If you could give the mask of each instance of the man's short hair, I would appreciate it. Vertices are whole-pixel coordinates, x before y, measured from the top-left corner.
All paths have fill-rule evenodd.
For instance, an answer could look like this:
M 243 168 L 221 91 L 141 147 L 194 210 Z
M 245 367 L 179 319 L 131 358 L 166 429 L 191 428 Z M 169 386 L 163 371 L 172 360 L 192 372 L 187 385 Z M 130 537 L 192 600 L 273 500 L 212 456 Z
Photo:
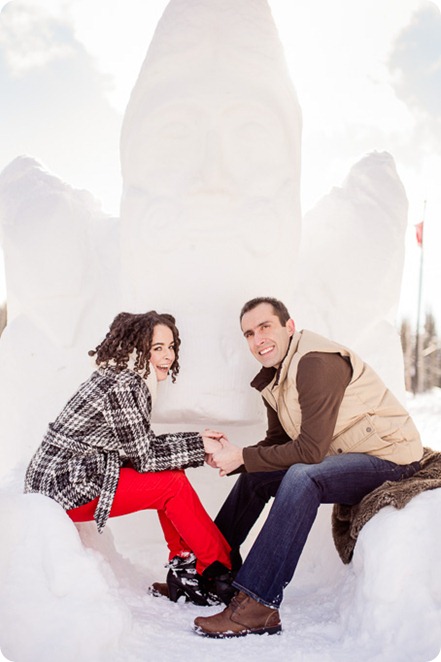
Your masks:
M 279 300 L 275 298 L 271 297 L 258 297 L 250 300 L 244 304 L 241 310 L 240 315 L 240 323 L 244 315 L 244 314 L 252 310 L 262 303 L 266 303 L 272 306 L 274 314 L 278 317 L 280 322 L 282 326 L 286 326 L 286 324 L 291 317 L 285 305 Z

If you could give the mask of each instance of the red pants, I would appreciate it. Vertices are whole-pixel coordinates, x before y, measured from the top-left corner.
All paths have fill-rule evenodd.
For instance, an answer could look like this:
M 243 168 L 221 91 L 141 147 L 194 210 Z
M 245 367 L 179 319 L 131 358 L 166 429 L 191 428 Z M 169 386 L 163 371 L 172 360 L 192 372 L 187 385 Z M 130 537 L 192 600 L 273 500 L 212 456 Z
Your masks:
M 165 471 L 154 473 L 140 473 L 131 468 L 121 468 L 116 492 L 109 517 L 115 517 L 146 509 L 154 509 L 158 511 L 158 515 L 169 550 L 169 559 L 192 551 L 197 559 L 196 569 L 200 573 L 216 560 L 231 569 L 230 547 L 203 507 L 197 495 L 183 471 Z M 92 520 L 99 497 L 79 507 L 66 511 L 70 518 L 75 522 L 88 521 Z

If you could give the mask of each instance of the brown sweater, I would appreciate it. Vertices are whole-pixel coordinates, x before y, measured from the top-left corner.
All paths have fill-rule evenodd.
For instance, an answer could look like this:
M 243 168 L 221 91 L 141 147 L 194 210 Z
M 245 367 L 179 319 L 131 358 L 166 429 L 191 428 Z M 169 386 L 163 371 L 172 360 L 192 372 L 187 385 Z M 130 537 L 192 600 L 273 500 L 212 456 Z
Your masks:
M 309 352 L 299 362 L 296 382 L 302 414 L 301 432 L 295 439 L 291 439 L 281 425 L 276 411 L 264 400 L 267 409 L 268 427 L 265 438 L 257 444 L 243 449 L 244 465 L 247 472 L 268 471 L 286 469 L 296 463 L 318 463 L 326 456 L 331 442 L 340 405 L 352 375 L 352 370 L 349 360 L 338 354 L 322 352 Z M 272 381 L 276 372 L 276 368 L 263 368 L 250 384 L 260 392 Z

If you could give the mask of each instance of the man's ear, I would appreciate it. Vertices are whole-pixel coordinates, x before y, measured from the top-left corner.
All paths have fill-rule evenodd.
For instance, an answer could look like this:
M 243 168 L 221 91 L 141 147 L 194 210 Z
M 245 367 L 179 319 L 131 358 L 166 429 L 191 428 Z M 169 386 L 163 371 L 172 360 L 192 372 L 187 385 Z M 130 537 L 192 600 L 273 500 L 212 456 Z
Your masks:
M 286 324 L 286 328 L 288 329 L 289 335 L 290 336 L 292 336 L 294 334 L 295 330 L 295 323 L 293 319 L 289 319 Z

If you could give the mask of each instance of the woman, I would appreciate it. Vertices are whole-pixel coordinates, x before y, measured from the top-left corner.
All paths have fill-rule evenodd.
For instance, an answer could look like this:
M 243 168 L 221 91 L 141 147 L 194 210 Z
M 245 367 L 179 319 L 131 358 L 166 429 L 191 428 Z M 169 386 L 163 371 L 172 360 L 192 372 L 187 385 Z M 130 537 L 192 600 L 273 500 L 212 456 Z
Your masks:
M 51 497 L 63 507 L 74 523 L 95 519 L 99 533 L 103 530 L 108 518 L 146 509 L 156 509 L 169 550 L 169 569 L 166 585 L 157 584 L 158 592 L 175 601 L 181 596 L 199 605 L 228 602 L 232 593 L 230 571 L 230 547 L 204 509 L 182 469 L 203 465 L 205 454 L 211 454 L 218 446 L 217 433 L 208 430 L 203 434 L 188 432 L 154 435 L 150 425 L 152 400 L 155 396 L 157 382 L 164 381 L 170 372 L 173 383 L 179 371 L 179 334 L 172 316 L 151 311 L 144 314 L 121 313 L 114 319 L 105 338 L 89 355 L 96 357 L 97 368 L 86 382 L 82 384 L 50 427 L 26 471 L 25 492 L 37 492 Z

